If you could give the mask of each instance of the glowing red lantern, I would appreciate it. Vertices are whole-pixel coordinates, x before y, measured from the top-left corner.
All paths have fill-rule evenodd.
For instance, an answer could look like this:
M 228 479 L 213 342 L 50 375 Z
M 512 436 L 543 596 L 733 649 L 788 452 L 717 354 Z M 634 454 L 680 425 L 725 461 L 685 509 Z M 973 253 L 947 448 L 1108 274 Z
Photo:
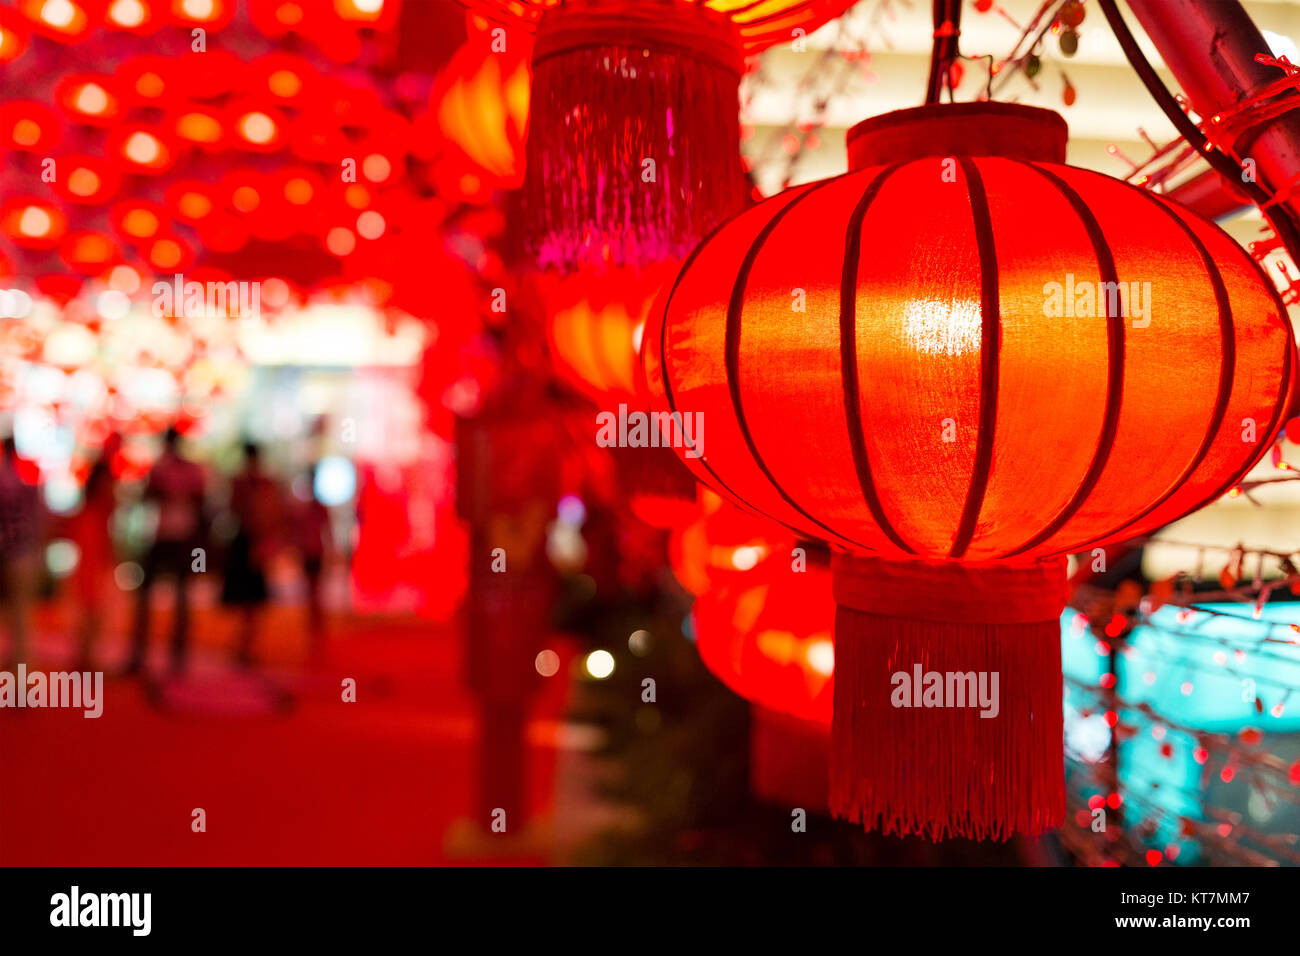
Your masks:
M 160 56 L 148 55 L 133 58 L 122 65 L 117 74 L 124 96 L 136 106 L 161 107 L 169 101 L 179 101 L 183 96 L 182 85 L 172 61 Z
M 67 230 L 67 218 L 61 210 L 49 203 L 33 197 L 17 197 L 6 201 L 0 207 L 0 226 L 14 243 L 25 248 L 38 250 L 51 249 L 57 246 Z
M 145 124 L 132 123 L 119 126 L 108 136 L 108 150 L 117 156 L 123 167 L 131 172 L 150 175 L 158 175 L 169 169 L 174 161 L 174 151 L 171 144 L 154 128 Z
M 55 87 L 55 98 L 72 117 L 79 122 L 94 126 L 110 126 L 121 116 L 121 101 L 115 90 L 115 84 L 108 78 L 91 74 L 74 74 L 62 77 Z
M 85 155 L 76 155 L 57 159 L 58 175 L 52 184 L 68 202 L 80 204 L 98 204 L 106 202 L 117 193 L 120 183 L 120 177 L 116 169 L 106 162 L 96 157 Z
M 695 250 L 646 334 L 646 373 L 660 407 L 708 419 L 707 444 L 685 464 L 729 498 L 832 545 L 838 655 L 830 799 L 834 813 L 891 831 L 1003 837 L 1056 826 L 1064 812 L 1058 616 L 1065 600 L 1064 554 L 1133 538 L 1181 516 L 1226 492 L 1266 451 L 1295 385 L 1294 341 L 1284 308 L 1252 259 L 1218 227 L 1152 194 L 1093 172 L 1064 166 L 1066 123 L 1054 113 L 1007 104 L 958 104 L 906 110 L 869 120 L 850 131 L 850 174 L 787 191 L 732 220 Z M 941 703 L 963 691 L 943 675 L 1000 675 L 1000 719 L 985 719 L 971 706 L 931 706 L 936 673 Z
M 0 8 L 0 63 L 7 63 L 17 58 L 26 50 L 30 42 L 30 33 L 26 20 L 8 8 Z
M 168 126 L 179 140 L 208 151 L 217 151 L 224 147 L 226 142 L 226 130 L 222 114 L 213 109 L 195 106 L 191 106 L 177 113 L 169 119 Z
M 88 276 L 99 276 L 104 274 L 114 265 L 120 261 L 120 250 L 110 237 L 101 233 L 90 231 L 82 231 L 68 234 L 60 245 L 60 256 L 73 270 Z
M 89 35 L 91 25 L 85 4 L 76 0 L 21 0 L 21 9 L 33 24 L 36 30 L 51 39 L 66 43 L 80 42 Z
M 768 710 L 829 725 L 831 721 L 834 660 L 833 626 L 834 618 L 830 571 L 823 565 L 810 564 L 804 572 L 793 572 L 788 561 L 778 559 L 731 585 L 711 588 L 696 596 L 692 612 L 697 647 L 704 664 L 737 694 Z
M 58 119 L 53 110 L 38 102 L 25 100 L 13 100 L 0 105 L 0 135 L 8 148 L 29 152 L 43 153 L 56 146 L 62 135 Z
M 166 195 L 166 205 L 175 219 L 191 224 L 197 224 L 212 214 L 219 204 L 218 192 L 207 184 L 197 180 L 181 180 L 169 186 Z
M 677 264 L 668 262 L 646 270 L 616 269 L 605 271 L 586 269 L 565 277 L 542 277 L 543 298 L 547 306 L 547 333 L 553 362 L 562 380 L 603 407 L 616 407 L 618 403 L 635 401 L 640 391 L 638 351 L 645 320 L 664 281 L 672 276 Z
M 149 241 L 159 234 L 167 221 L 166 213 L 162 205 L 144 200 L 130 200 L 118 203 L 111 210 L 110 219 L 116 231 L 132 243 Z
M 108 27 L 140 35 L 147 35 L 157 31 L 163 24 L 162 18 L 155 13 L 154 6 L 160 0 L 110 0 L 105 13 L 105 23 Z
M 228 25 L 235 12 L 235 0 L 171 0 L 170 11 L 172 18 L 179 24 L 189 27 L 201 27 L 208 30 L 218 30 Z
M 789 566 L 796 539 L 778 524 L 758 518 L 733 506 L 705 487 L 700 490 L 698 517 L 694 521 L 680 525 L 670 538 L 670 561 L 675 576 L 681 585 L 692 594 L 701 595 L 716 587 L 741 587 L 749 572 L 771 560 L 781 560 Z
M 469 0 L 470 7 L 492 21 L 520 23 L 537 32 L 531 62 L 533 76 L 524 189 L 532 247 L 541 262 L 567 269 L 589 261 L 641 262 L 680 258 L 704 233 L 744 207 L 749 193 L 740 164 L 737 93 L 744 57 L 779 42 L 793 40 L 844 11 L 852 0 L 779 0 L 739 4 L 726 0 L 668 0 Z
M 528 54 L 532 44 L 519 44 L 520 49 L 508 48 L 503 52 L 493 51 L 486 42 L 474 41 L 460 48 L 441 72 L 430 94 L 430 106 L 436 113 L 438 125 L 443 135 L 455 145 L 494 186 L 504 189 L 518 188 L 523 179 L 524 160 L 523 156 L 529 104 Z
M 275 152 L 283 146 L 286 121 L 280 110 L 258 103 L 246 102 L 233 106 L 230 111 L 231 123 L 239 146 L 250 151 L 266 153 Z

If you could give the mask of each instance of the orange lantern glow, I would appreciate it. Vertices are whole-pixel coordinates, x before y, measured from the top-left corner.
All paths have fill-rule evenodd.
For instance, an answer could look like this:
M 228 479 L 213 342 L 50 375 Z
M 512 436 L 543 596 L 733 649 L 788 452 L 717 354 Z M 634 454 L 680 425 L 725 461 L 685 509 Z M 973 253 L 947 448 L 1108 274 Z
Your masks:
M 529 49 L 508 48 L 508 52 L 494 52 L 484 40 L 474 39 L 457 51 L 439 76 L 430 94 L 430 107 L 436 112 L 439 129 L 474 165 L 482 176 L 497 188 L 514 189 L 522 183 L 524 163 L 523 155 L 528 113 L 530 80 L 528 69 Z

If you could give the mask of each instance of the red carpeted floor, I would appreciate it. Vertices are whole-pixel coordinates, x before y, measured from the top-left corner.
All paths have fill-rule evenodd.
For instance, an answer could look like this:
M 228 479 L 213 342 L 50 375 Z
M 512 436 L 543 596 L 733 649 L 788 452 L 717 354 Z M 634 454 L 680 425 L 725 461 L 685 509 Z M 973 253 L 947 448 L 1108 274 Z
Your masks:
M 548 857 L 545 841 L 525 839 L 520 821 L 508 821 L 511 839 L 497 839 L 473 823 L 478 733 L 473 699 L 461 687 L 459 637 L 453 628 L 404 619 L 337 620 L 327 661 L 312 671 L 299 662 L 303 649 L 292 608 L 279 608 L 268 622 L 259 672 L 242 675 L 227 664 L 229 624 L 217 610 L 202 611 L 192 676 L 148 694 L 140 681 L 106 678 L 104 716 L 93 720 L 69 710 L 0 710 L 0 865 L 71 865 L 536 863 Z M 535 703 L 529 728 L 528 797 L 535 827 L 552 811 L 556 760 L 554 742 L 567 688 L 557 676 Z M 53 670 L 65 667 L 57 639 L 38 641 L 38 668 Z M 341 701 L 343 678 L 357 680 L 357 702 Z M 206 814 L 206 833 L 191 829 L 197 807 Z M 45 632 L 59 629 L 48 613 L 42 619 Z

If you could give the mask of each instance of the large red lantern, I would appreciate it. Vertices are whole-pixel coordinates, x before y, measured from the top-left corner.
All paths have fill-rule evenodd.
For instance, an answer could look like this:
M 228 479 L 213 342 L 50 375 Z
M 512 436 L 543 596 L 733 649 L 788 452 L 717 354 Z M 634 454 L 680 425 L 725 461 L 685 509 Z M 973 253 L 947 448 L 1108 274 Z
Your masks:
M 1149 532 L 1224 494 L 1267 451 L 1294 386 L 1294 338 L 1279 299 L 1252 259 L 1218 227 L 1157 196 L 1094 172 L 1065 166 L 1066 123 L 1052 112 L 1007 104 L 957 104 L 906 110 L 869 120 L 850 131 L 850 173 L 787 191 L 728 222 L 692 253 L 645 333 L 645 371 L 660 408 L 707 418 L 707 445 L 682 458 L 697 476 L 733 500 L 832 545 L 837 655 L 830 803 L 835 814 L 894 832 L 1002 838 L 1058 825 L 1064 810 L 1058 616 L 1065 600 L 1064 556 Z M 970 705 L 981 689 L 997 706 Z
M 565 269 L 609 258 L 621 263 L 680 258 L 702 235 L 742 208 L 749 197 L 739 154 L 738 88 L 745 57 L 780 42 L 791 42 L 850 7 L 852 0 L 771 0 L 744 4 L 723 0 L 467 0 L 469 6 L 487 19 L 535 30 L 524 199 L 530 227 L 529 243 L 541 262 Z M 509 35 L 495 37 L 509 50 Z

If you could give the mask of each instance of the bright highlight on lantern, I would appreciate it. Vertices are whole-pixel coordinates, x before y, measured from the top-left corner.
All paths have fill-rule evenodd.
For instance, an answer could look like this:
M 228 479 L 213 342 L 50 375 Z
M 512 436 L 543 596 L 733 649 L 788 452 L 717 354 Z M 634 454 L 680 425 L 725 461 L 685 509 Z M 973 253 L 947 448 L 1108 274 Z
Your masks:
M 122 27 L 133 28 L 140 26 L 144 22 L 146 11 L 140 0 L 115 0 L 108 11 L 108 16 L 111 21 Z
M 124 147 L 124 153 L 131 161 L 143 165 L 148 165 L 157 161 L 161 155 L 161 145 L 157 139 L 151 135 L 142 131 L 131 134 Z
M 615 668 L 615 659 L 607 650 L 595 650 L 588 654 L 585 660 L 585 669 L 592 678 L 602 680 L 611 676 Z
M 86 83 L 79 88 L 75 101 L 75 106 L 78 111 L 91 115 L 98 115 L 103 113 L 108 109 L 109 99 L 106 91 L 100 85 L 93 83 Z
M 51 217 L 47 211 L 37 206 L 27 206 L 22 213 L 19 222 L 19 230 L 24 235 L 35 238 L 43 237 L 49 234 L 53 225 Z
M 68 0 L 46 0 L 40 11 L 40 19 L 48 25 L 57 29 L 64 30 L 72 26 L 76 19 L 78 11 L 77 7 Z
M 266 113 L 255 111 L 244 115 L 240 121 L 240 131 L 243 138 L 252 143 L 259 145 L 264 145 L 273 141 L 276 133 L 276 127 L 274 122 Z

